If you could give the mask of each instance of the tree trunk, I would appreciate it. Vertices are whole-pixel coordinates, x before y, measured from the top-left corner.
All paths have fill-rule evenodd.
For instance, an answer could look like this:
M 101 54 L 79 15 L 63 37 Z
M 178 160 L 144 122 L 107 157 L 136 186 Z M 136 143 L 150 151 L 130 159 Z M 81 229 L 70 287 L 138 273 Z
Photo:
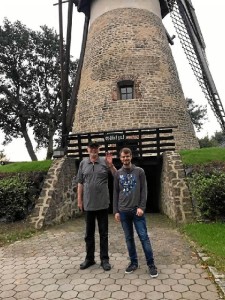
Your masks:
M 53 135 L 50 135 L 49 137 L 49 141 L 47 150 L 46 159 L 47 160 L 51 159 L 53 155 Z
M 29 155 L 32 161 L 36 161 L 38 160 L 33 148 L 33 146 L 31 142 L 30 138 L 27 132 L 27 130 L 22 130 L 22 133 L 25 140 L 25 145 L 27 149 Z

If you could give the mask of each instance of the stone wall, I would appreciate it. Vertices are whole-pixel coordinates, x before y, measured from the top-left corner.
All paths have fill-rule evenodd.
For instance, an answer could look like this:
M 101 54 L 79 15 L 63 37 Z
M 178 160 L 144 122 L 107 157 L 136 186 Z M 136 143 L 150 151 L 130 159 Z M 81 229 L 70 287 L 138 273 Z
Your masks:
M 192 221 L 194 217 L 194 213 L 190 194 L 186 179 L 183 165 L 179 153 L 175 152 L 165 152 L 163 156 L 163 162 L 161 182 L 161 196 L 160 207 L 161 213 L 165 214 L 171 219 L 178 223 L 182 223 Z
M 33 211 L 29 218 L 30 223 L 32 223 L 35 228 L 39 229 L 47 225 L 51 225 L 63 222 L 79 214 L 77 209 L 76 198 L 76 189 L 74 183 L 74 177 L 77 171 L 76 168 L 76 164 L 74 159 L 64 157 L 59 159 L 55 159 L 47 174 L 41 193 Z

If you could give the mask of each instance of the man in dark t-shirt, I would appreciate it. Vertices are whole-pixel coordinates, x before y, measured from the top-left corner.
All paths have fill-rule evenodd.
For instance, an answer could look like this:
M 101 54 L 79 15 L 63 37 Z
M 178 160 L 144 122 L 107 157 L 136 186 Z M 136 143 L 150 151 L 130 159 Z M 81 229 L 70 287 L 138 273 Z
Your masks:
M 138 260 L 134 236 L 134 231 L 133 227 L 135 227 L 137 233 L 142 245 L 143 250 L 145 254 L 146 261 L 149 271 L 151 277 L 157 277 L 158 275 L 157 269 L 154 263 L 153 253 L 152 248 L 148 234 L 144 212 L 146 207 L 147 197 L 147 185 L 145 173 L 143 169 L 131 163 L 132 157 L 132 151 L 128 148 L 123 148 L 120 152 L 120 159 L 123 165 L 114 175 L 113 205 L 113 211 L 115 215 L 115 219 L 117 222 L 121 222 L 125 237 L 128 251 L 130 259 L 130 263 L 124 273 L 131 273 L 138 268 Z

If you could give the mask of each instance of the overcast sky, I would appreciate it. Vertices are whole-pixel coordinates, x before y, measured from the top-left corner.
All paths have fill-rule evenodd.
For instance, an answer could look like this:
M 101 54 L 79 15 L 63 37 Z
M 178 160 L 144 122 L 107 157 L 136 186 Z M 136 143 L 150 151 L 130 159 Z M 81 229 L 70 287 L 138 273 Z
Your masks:
M 224 56 L 225 50 L 224 36 L 225 20 L 224 16 L 225 8 L 225 0 L 192 0 L 206 45 L 206 53 L 210 69 L 221 100 L 225 109 L 225 84 L 224 80 L 225 64 L 225 60 Z M 13 22 L 19 20 L 29 28 L 39 30 L 40 26 L 45 24 L 49 27 L 54 28 L 58 31 L 58 6 L 53 5 L 59 0 L 0 0 L 0 26 L 3 22 L 4 17 L 7 17 L 9 21 Z M 211 136 L 216 130 L 220 131 L 221 129 L 206 100 L 199 86 L 187 61 L 181 46 L 177 37 L 174 41 L 176 45 L 172 46 L 172 50 L 179 74 L 185 97 L 192 98 L 198 105 L 207 105 L 209 120 L 205 123 L 204 128 L 197 136 L 201 138 L 207 135 Z M 83 27 L 84 17 L 82 13 L 77 13 L 74 6 L 71 52 L 74 58 L 79 58 Z M 0 145 L 0 150 L 4 150 L 10 161 L 23 161 L 30 160 L 25 147 L 23 139 L 17 139 L 5 148 Z M 177 35 L 172 24 L 170 16 L 167 16 L 163 21 L 166 28 L 170 35 Z M 63 4 L 64 10 L 64 24 L 66 29 L 67 3 Z M 39 159 L 44 159 L 45 155 L 45 151 L 41 150 L 38 154 Z M 0 144 L 3 141 L 2 135 L 0 133 Z

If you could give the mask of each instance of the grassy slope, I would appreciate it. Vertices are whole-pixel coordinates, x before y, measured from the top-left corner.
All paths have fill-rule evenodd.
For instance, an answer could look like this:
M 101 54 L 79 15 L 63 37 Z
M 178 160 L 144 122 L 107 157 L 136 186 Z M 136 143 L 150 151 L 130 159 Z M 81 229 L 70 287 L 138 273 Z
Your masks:
M 180 151 L 180 152 L 184 165 L 188 166 L 191 165 L 200 164 L 204 164 L 217 161 L 221 161 L 225 162 L 225 148 L 221 148 L 217 147 L 218 148 L 206 148 L 190 150 L 186 150 Z
M 17 173 L 24 172 L 43 171 L 47 171 L 53 162 L 50 160 L 45 160 L 47 161 L 38 161 L 24 162 L 20 162 L 10 163 L 5 165 L 1 165 L 0 168 L 0 173 Z

